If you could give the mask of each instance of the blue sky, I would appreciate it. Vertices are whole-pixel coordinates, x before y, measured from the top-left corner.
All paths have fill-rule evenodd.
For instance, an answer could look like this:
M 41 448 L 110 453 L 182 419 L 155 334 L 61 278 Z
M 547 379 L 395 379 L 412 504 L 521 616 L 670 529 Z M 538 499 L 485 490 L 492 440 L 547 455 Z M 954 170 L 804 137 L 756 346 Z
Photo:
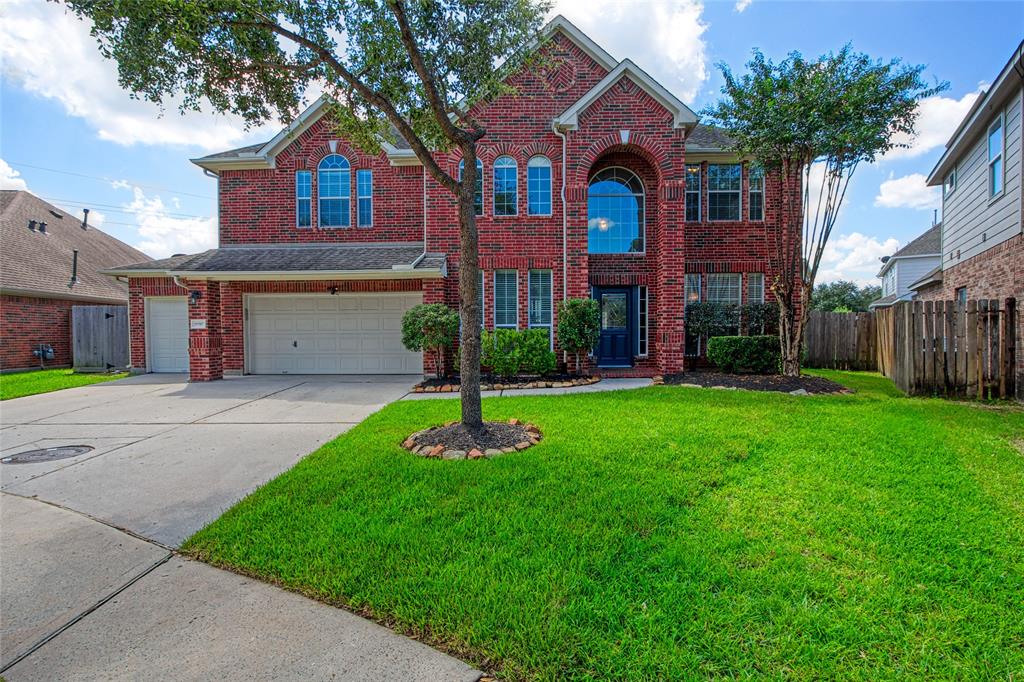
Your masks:
M 919 137 L 909 149 L 857 170 L 819 280 L 847 277 L 868 283 L 876 272 L 879 258 L 926 230 L 939 203 L 937 190 L 924 188 L 923 180 L 941 154 L 942 147 L 981 87 L 992 81 L 1024 34 L 1024 2 L 772 2 L 768 0 L 733 0 L 729 2 L 582 0 L 562 0 L 555 6 L 617 58 L 630 57 L 697 111 L 718 99 L 721 79 L 716 63 L 723 61 L 739 71 L 755 46 L 776 59 L 795 49 L 811 57 L 849 43 L 877 58 L 899 57 L 909 63 L 926 64 L 926 78 L 950 82 L 950 90 L 922 105 Z M 117 86 L 115 67 L 99 57 L 86 26 L 66 14 L 60 6 L 38 0 L 14 0 L 5 4 L 5 19 L 0 25 L 0 55 L 3 81 L 0 96 L 0 180 L 4 187 L 25 187 L 72 212 L 88 205 L 103 229 L 157 257 L 179 252 L 194 252 L 215 245 L 215 183 L 187 160 L 192 157 L 270 138 L 276 125 L 246 132 L 232 117 L 193 114 L 183 118 L 172 107 L 162 115 L 156 106 L 133 100 Z

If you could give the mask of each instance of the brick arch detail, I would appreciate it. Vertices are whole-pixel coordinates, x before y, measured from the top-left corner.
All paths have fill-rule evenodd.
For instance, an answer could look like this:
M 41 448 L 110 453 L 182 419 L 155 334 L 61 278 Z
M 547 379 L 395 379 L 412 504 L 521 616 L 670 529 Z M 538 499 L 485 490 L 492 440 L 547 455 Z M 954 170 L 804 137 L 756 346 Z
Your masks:
M 616 132 L 595 140 L 579 158 L 575 171 L 571 180 L 574 185 L 586 185 L 594 165 L 603 155 L 614 152 L 625 152 L 635 154 L 649 163 L 657 176 L 659 186 L 663 183 L 665 170 L 671 167 L 671 158 L 663 146 L 655 139 L 643 133 L 631 133 L 628 143 L 623 144 L 620 135 Z

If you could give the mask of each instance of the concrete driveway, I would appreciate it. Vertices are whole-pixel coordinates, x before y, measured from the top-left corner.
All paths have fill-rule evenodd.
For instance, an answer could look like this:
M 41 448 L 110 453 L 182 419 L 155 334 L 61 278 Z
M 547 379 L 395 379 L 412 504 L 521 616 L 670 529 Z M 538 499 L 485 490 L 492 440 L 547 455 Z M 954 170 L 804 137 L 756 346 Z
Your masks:
M 178 557 L 172 550 L 247 493 L 295 464 L 300 458 L 407 392 L 415 377 L 241 377 L 203 384 L 187 384 L 182 377 L 148 375 L 0 403 L 0 457 L 57 445 L 87 445 L 93 449 L 76 457 L 43 463 L 0 464 L 0 668 L 6 680 L 133 679 L 143 676 L 182 679 L 476 679 L 479 674 L 461 662 L 353 615 L 255 581 Z

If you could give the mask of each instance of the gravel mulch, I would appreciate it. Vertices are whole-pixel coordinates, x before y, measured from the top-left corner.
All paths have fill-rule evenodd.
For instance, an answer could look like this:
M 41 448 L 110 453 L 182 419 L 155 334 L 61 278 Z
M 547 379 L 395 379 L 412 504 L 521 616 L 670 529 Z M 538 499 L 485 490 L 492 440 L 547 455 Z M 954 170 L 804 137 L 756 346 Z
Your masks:
M 781 375 L 747 375 L 729 374 L 711 371 L 697 371 L 663 376 L 665 385 L 694 385 L 704 387 L 716 387 L 741 389 L 757 391 L 779 392 L 790 393 L 804 391 L 808 394 L 821 394 L 852 393 L 849 389 L 840 384 L 824 378 L 804 375 L 799 377 L 788 377 Z
M 402 443 L 402 447 L 415 454 L 426 457 L 435 457 L 454 460 L 487 458 L 524 450 L 539 442 L 542 436 L 538 428 L 531 424 L 523 424 L 519 420 L 513 419 L 508 422 L 485 422 L 481 428 L 476 430 L 467 429 L 461 422 L 455 422 L 414 433 Z

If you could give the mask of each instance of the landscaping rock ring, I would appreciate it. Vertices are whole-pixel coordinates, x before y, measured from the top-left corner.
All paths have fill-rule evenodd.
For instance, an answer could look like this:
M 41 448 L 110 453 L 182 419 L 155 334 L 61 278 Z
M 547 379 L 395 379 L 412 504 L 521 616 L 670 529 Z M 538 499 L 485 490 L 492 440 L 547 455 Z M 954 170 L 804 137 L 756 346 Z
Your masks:
M 479 430 L 471 431 L 459 422 L 449 422 L 442 426 L 429 428 L 412 434 L 400 444 L 403 448 L 418 456 L 451 460 L 477 459 L 492 458 L 505 454 L 523 451 L 540 442 L 543 437 L 538 427 L 532 424 L 524 423 L 517 419 L 511 419 L 507 422 L 485 422 Z

